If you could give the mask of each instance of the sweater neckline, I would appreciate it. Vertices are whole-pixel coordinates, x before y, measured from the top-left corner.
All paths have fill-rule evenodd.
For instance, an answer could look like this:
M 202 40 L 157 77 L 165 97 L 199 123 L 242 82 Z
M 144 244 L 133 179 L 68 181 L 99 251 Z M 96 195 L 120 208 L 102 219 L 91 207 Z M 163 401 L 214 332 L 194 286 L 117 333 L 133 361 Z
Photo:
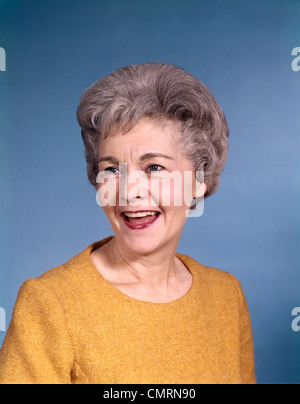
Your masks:
M 199 286 L 200 282 L 199 275 L 199 267 L 197 272 L 196 266 L 202 266 L 197 261 L 188 256 L 177 253 L 175 255 L 186 267 L 192 275 L 192 286 L 186 294 L 179 298 L 169 302 L 154 302 L 137 299 L 130 296 L 123 292 L 106 280 L 102 274 L 97 269 L 94 265 L 91 259 L 91 253 L 107 243 L 114 237 L 112 236 L 109 237 L 90 245 L 84 252 L 84 260 L 94 278 L 95 283 L 110 292 L 113 297 L 121 299 L 125 302 L 144 306 L 162 308 L 173 308 L 177 306 L 186 305 L 187 302 L 194 301 L 199 291 Z

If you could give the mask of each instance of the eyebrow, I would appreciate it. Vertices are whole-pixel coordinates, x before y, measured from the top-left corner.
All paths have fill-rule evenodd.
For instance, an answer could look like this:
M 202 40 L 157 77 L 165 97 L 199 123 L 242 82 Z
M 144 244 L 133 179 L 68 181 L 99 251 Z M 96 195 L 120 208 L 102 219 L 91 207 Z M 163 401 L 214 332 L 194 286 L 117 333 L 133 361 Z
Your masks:
M 141 156 L 140 160 L 143 161 L 148 160 L 152 158 L 158 157 L 163 158 L 174 161 L 174 158 L 170 156 L 165 155 L 161 153 L 147 153 L 142 156 Z M 105 162 L 103 161 L 111 162 L 115 164 L 119 164 L 119 163 L 118 159 L 112 156 L 108 156 L 104 157 L 101 157 L 98 161 L 98 163 Z

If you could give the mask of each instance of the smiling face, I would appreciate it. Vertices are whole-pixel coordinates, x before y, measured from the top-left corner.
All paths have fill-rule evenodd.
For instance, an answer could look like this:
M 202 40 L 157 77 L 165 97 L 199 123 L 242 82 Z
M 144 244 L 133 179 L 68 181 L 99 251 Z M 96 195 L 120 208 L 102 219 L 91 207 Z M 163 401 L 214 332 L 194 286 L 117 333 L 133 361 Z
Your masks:
M 113 191 L 113 199 L 116 202 L 103 207 L 114 232 L 116 242 L 128 251 L 140 254 L 148 254 L 156 250 L 167 247 L 176 250 L 187 217 L 186 213 L 191 205 L 192 199 L 205 193 L 205 185 L 200 189 L 196 187 L 196 175 L 191 162 L 179 148 L 180 133 L 178 125 L 170 121 L 162 125 L 151 119 L 143 119 L 127 134 L 119 133 L 111 135 L 101 141 L 99 157 L 99 179 L 103 174 L 107 180 L 98 181 L 98 194 L 107 189 L 107 183 Z M 190 189 L 190 198 L 183 195 L 185 189 Z

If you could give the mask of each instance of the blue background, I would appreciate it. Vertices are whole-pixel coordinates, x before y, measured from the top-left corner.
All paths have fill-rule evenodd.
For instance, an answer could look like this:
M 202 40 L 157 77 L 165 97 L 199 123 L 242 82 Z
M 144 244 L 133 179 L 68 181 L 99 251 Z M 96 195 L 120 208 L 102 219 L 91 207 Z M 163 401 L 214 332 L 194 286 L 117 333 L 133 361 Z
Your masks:
M 204 217 L 188 220 L 178 251 L 192 256 L 204 264 L 221 268 L 236 275 L 244 287 L 252 317 L 255 345 L 258 383 L 300 383 L 300 334 L 291 331 L 292 309 L 300 304 L 299 246 L 300 166 L 300 136 L 299 109 L 300 73 L 292 70 L 292 49 L 300 45 L 300 2 L 296 0 L 82 0 L 0 1 L 0 44 L 7 52 L 7 72 L 0 72 L 0 218 L 1 222 L 0 273 L 0 307 L 5 308 L 9 322 L 19 287 L 28 277 L 35 277 L 49 269 L 64 262 L 93 242 L 112 234 L 107 220 L 95 200 L 95 191 L 87 181 L 83 147 L 75 115 L 80 95 L 93 82 L 124 65 L 160 61 L 179 65 L 204 82 L 216 95 L 226 114 L 231 129 L 229 158 L 218 194 L 206 200 Z M 0 332 L 0 345 L 5 334 Z

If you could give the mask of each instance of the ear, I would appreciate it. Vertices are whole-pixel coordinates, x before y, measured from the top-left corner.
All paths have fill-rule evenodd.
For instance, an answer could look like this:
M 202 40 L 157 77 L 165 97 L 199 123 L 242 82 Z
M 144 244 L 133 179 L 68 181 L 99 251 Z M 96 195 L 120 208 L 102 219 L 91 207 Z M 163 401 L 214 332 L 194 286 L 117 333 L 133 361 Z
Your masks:
M 194 197 L 194 199 L 199 199 L 203 197 L 207 191 L 207 185 L 203 182 L 201 182 L 197 180 L 196 183 L 196 191 Z

